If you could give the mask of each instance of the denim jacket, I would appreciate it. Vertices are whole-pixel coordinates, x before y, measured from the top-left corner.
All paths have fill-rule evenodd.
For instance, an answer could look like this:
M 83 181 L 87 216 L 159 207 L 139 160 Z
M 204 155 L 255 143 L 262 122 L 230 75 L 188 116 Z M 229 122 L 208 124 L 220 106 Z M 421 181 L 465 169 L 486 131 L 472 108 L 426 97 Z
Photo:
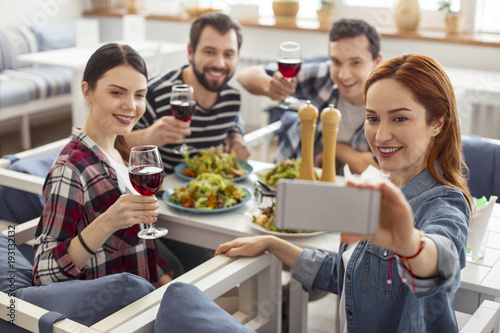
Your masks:
M 421 230 L 436 243 L 438 250 L 438 264 L 439 276 L 425 279 L 415 277 L 416 292 L 412 292 L 412 280 L 409 270 L 406 271 L 407 283 L 402 282 L 403 266 L 401 260 L 395 258 L 392 267 L 392 284 L 387 284 L 389 265 L 389 260 L 392 254 L 390 250 L 375 246 L 367 241 L 359 241 L 348 263 L 345 272 L 341 256 L 347 244 L 340 244 L 339 253 L 333 256 L 319 250 L 306 249 L 302 251 L 294 268 L 293 277 L 302 284 L 304 289 L 309 292 L 316 288 L 329 291 L 339 295 L 344 291 L 347 327 L 349 332 L 458 332 L 453 306 L 454 295 L 460 284 L 460 271 L 466 264 L 465 251 L 470 213 L 466 200 L 460 191 L 440 183 L 425 169 L 401 188 L 412 208 L 416 227 Z M 342 289 L 345 277 L 345 290 Z

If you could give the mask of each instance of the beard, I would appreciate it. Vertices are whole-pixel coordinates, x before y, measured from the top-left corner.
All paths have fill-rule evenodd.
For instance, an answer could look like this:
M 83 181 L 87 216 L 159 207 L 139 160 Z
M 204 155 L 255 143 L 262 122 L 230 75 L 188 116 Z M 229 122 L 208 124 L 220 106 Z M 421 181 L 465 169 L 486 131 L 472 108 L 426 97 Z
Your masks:
M 211 92 L 219 92 L 226 86 L 228 81 L 229 81 L 233 75 L 229 76 L 229 69 L 223 69 L 215 67 L 205 67 L 201 70 L 198 69 L 193 61 L 191 61 L 192 68 L 195 75 L 200 84 L 206 89 Z M 210 80 L 206 78 L 205 73 L 206 72 L 211 70 L 220 72 L 227 78 L 221 82 L 215 82 Z

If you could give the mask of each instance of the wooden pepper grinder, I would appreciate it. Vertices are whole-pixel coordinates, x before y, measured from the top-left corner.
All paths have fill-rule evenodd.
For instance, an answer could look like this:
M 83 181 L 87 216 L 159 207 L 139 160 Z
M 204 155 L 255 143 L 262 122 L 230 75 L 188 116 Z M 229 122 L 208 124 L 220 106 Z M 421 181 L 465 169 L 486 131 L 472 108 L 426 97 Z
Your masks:
M 301 161 L 301 166 L 298 178 L 306 180 L 317 180 L 314 171 L 314 138 L 316 130 L 316 121 L 319 113 L 317 108 L 309 101 L 297 111 L 300 119 L 301 139 L 301 150 L 302 154 Z
M 321 113 L 321 119 L 323 127 L 323 166 L 322 170 L 321 181 L 331 182 L 335 182 L 336 166 L 335 160 L 336 154 L 336 144 L 338 132 L 338 126 L 341 120 L 341 114 L 339 110 L 334 108 L 334 104 L 330 104 L 327 108 L 323 109 Z

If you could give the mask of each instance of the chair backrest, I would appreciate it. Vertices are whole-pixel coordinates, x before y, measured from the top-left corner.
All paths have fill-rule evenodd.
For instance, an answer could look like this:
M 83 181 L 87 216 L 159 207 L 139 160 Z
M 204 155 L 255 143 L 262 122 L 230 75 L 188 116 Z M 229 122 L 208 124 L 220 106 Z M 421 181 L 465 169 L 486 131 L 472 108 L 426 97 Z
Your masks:
M 472 196 L 479 198 L 483 196 L 488 198 L 492 195 L 500 196 L 500 141 L 496 140 L 483 138 L 475 136 L 462 136 L 462 147 L 466 163 L 469 169 L 470 176 L 468 183 Z
M 460 330 L 460 333 L 499 333 L 500 315 L 500 303 L 485 300 Z
M 18 175 L 24 180 L 31 178 L 27 175 L 36 176 L 32 178 L 33 183 L 33 191 L 38 193 L 31 193 L 10 187 L 8 181 L 5 185 L 0 185 L 0 219 L 17 223 L 21 223 L 35 218 L 41 215 L 44 205 L 44 200 L 41 194 L 41 189 L 40 184 L 42 184 L 49 170 L 57 157 L 58 153 L 54 153 L 40 157 L 34 157 L 22 159 L 18 159 L 14 154 L 7 157 L 13 160 L 7 171 L 19 172 L 25 175 Z
M 69 139 L 64 139 L 46 145 L 28 150 L 14 155 L 10 155 L 0 159 L 0 219 L 17 223 L 21 223 L 40 216 L 44 203 L 42 196 L 42 189 L 47 173 L 61 150 L 67 143 Z

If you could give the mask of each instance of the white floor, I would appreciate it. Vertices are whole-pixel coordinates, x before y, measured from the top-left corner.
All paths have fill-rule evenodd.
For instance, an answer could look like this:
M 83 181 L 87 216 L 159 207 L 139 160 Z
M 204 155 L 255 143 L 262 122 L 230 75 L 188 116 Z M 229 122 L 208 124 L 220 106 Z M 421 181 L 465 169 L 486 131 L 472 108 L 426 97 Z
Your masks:
M 334 294 L 330 293 L 323 297 L 315 301 L 309 302 L 308 307 L 308 328 L 307 333 L 335 333 L 339 332 L 337 315 L 338 303 L 338 296 Z

